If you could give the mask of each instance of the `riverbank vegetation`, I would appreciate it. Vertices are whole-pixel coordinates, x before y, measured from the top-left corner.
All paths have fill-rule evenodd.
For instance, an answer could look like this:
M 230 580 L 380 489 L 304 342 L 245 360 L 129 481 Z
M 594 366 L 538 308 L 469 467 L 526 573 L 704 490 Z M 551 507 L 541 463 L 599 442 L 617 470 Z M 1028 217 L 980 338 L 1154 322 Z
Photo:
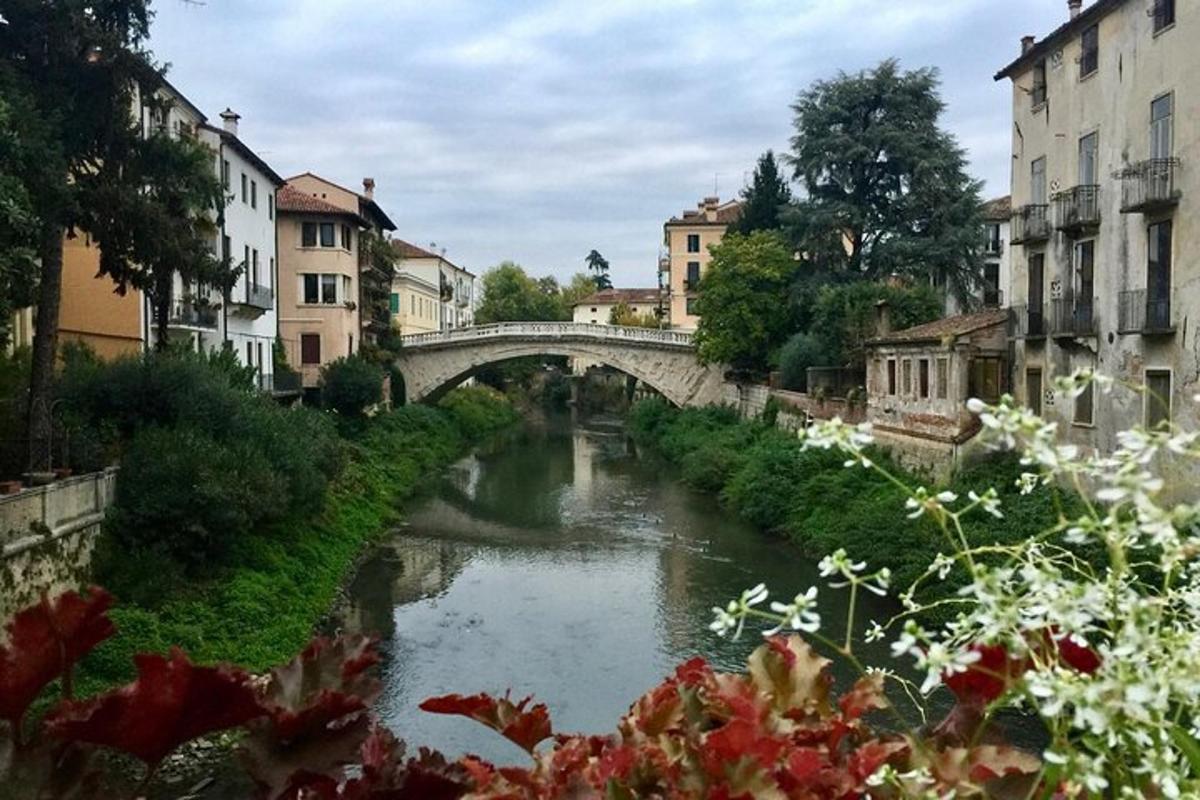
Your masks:
M 816 558 L 844 548 L 851 557 L 890 568 L 898 585 L 906 586 L 918 579 L 938 554 L 949 549 L 944 536 L 925 518 L 909 519 L 895 511 L 904 507 L 906 496 L 900 488 L 863 469 L 843 469 L 844 456 L 836 452 L 804 448 L 797 437 L 762 421 L 744 421 L 730 408 L 676 409 L 657 397 L 635 404 L 629 415 L 630 429 L 636 440 L 679 466 L 683 480 L 697 489 L 718 496 L 724 505 L 763 531 L 783 536 Z M 1040 534 L 1047 520 L 1077 506 L 1071 496 L 1055 489 L 1024 496 L 1015 483 L 1023 471 L 1015 458 L 1003 457 L 964 470 L 947 486 L 935 488 L 964 495 L 978 485 L 995 486 L 1006 509 L 1003 524 L 988 517 L 969 519 L 964 526 L 968 540 L 977 545 L 1018 542 Z M 892 462 L 884 451 L 873 451 L 870 457 L 915 486 L 923 481 Z M 932 586 L 926 599 L 947 594 L 954 583 Z
M 96 577 L 123 601 L 115 617 L 124 634 L 116 644 L 102 648 L 82 666 L 85 685 L 94 688 L 128 678 L 131 653 L 183 646 L 201 662 L 231 661 L 259 670 L 286 659 L 307 641 L 364 545 L 394 522 L 399 504 L 473 443 L 515 422 L 519 415 L 503 395 L 483 386 L 452 390 L 438 407 L 413 406 L 386 411 L 352 425 L 334 424 L 337 414 L 302 407 L 286 408 L 253 390 L 242 368 L 225 355 L 153 354 L 106 363 L 76 352 L 67 357 L 59 386 L 63 407 L 79 429 L 95 431 L 87 446 L 97 464 L 121 463 L 121 476 L 95 560 Z

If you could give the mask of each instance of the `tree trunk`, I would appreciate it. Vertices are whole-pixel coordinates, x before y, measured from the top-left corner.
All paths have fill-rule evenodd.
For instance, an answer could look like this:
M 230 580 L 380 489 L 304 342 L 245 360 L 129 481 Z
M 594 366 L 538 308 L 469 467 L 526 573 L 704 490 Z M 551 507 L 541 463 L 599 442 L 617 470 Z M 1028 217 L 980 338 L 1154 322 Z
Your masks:
M 64 229 L 58 223 L 46 222 L 42 227 L 40 244 L 41 269 L 32 357 L 28 415 L 29 469 L 31 473 L 46 473 L 52 471 L 53 428 L 52 409 L 62 282 Z

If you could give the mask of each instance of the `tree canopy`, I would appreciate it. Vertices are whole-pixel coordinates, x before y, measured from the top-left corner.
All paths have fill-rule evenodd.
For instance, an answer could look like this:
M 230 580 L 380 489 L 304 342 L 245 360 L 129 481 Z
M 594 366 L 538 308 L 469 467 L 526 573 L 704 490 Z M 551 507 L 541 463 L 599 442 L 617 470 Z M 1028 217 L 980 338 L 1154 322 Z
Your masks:
M 658 328 L 660 324 L 657 316 L 653 312 L 636 313 L 628 303 L 622 302 L 614 306 L 610 312 L 609 324 L 619 326 L 627 327 Z
M 711 248 L 712 259 L 701 283 L 695 311 L 701 316 L 696 335 L 699 356 L 703 362 L 728 363 L 739 370 L 762 371 L 768 366 L 769 356 L 793 330 L 794 322 L 789 305 L 783 301 L 798 269 L 792 250 L 781 234 L 767 231 L 757 231 L 747 236 L 735 233 L 726 235 L 719 245 Z
M 983 236 L 978 182 L 967 176 L 964 150 L 938 123 L 944 108 L 935 69 L 903 72 L 891 59 L 868 71 L 816 83 L 801 93 L 793 106 L 795 131 L 789 162 L 805 194 L 785 215 L 796 244 L 816 273 L 842 278 L 880 280 L 896 273 L 919 280 L 938 279 L 966 301 L 979 276 Z
M 610 267 L 609 263 L 597 250 L 592 249 L 585 259 L 588 269 L 592 274 L 596 290 L 604 290 L 612 288 L 612 283 L 609 275 Z
M 781 226 L 781 214 L 792 201 L 792 194 L 787 181 L 780 174 L 774 151 L 768 150 L 759 159 L 750 185 L 743 189 L 741 215 L 737 222 L 732 223 L 730 227 L 732 231 L 748 234 L 758 230 L 778 230 Z
M 932 321 L 941 316 L 943 305 L 935 289 L 926 284 L 905 287 L 872 282 L 860 282 L 839 285 L 825 285 L 818 290 L 812 302 L 809 332 L 820 342 L 825 353 L 824 363 L 808 366 L 842 366 L 861 367 L 865 362 L 865 343 L 877 334 L 876 307 L 881 300 L 889 304 L 893 329 L 900 330 Z
M 483 324 L 513 321 L 553 321 L 569 319 L 569 313 L 564 308 L 562 292 L 556 280 L 551 277 L 536 279 L 529 276 L 521 266 L 511 261 L 506 261 L 484 272 L 481 278 L 482 299 L 475 315 L 476 323 Z

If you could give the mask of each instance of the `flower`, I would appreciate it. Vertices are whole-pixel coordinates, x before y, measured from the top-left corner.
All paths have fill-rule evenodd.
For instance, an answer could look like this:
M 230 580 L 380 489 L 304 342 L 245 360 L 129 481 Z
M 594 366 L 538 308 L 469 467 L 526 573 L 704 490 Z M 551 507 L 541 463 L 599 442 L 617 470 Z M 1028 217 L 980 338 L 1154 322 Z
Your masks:
M 818 591 L 815 586 L 809 588 L 806 592 L 797 595 L 789 605 L 773 601 L 770 606 L 771 610 L 782 615 L 783 619 L 777 627 L 763 633 L 766 637 L 774 635 L 785 627 L 814 634 L 820 629 L 821 621 L 820 615 L 815 611 Z

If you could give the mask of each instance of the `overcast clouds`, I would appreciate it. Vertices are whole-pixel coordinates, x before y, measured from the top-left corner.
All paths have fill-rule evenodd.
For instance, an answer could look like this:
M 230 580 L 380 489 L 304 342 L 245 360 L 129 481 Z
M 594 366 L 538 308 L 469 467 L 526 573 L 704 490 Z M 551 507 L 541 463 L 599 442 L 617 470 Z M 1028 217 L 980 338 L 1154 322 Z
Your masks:
M 663 221 L 711 192 L 717 175 L 722 199 L 737 192 L 763 149 L 785 150 L 790 132 L 790 101 L 813 79 L 863 68 L 895 55 L 905 67 L 940 67 L 949 108 L 945 122 L 969 151 L 973 170 L 993 195 L 1007 192 L 1010 131 L 1009 89 L 992 81 L 993 72 L 1016 56 L 1021 34 L 1043 35 L 1067 18 L 1066 0 L 595 0 L 588 2 L 449 0 L 210 0 L 157 0 L 152 46 L 178 88 L 213 118 L 228 105 L 243 115 L 241 136 L 284 176 L 307 170 L 355 187 L 368 174 L 378 180 L 377 198 L 400 227 L 396 234 L 422 246 L 437 241 L 451 259 L 478 272 L 506 258 L 562 278 L 583 267 L 583 256 L 594 247 L 609 257 L 618 286 L 652 285 Z

